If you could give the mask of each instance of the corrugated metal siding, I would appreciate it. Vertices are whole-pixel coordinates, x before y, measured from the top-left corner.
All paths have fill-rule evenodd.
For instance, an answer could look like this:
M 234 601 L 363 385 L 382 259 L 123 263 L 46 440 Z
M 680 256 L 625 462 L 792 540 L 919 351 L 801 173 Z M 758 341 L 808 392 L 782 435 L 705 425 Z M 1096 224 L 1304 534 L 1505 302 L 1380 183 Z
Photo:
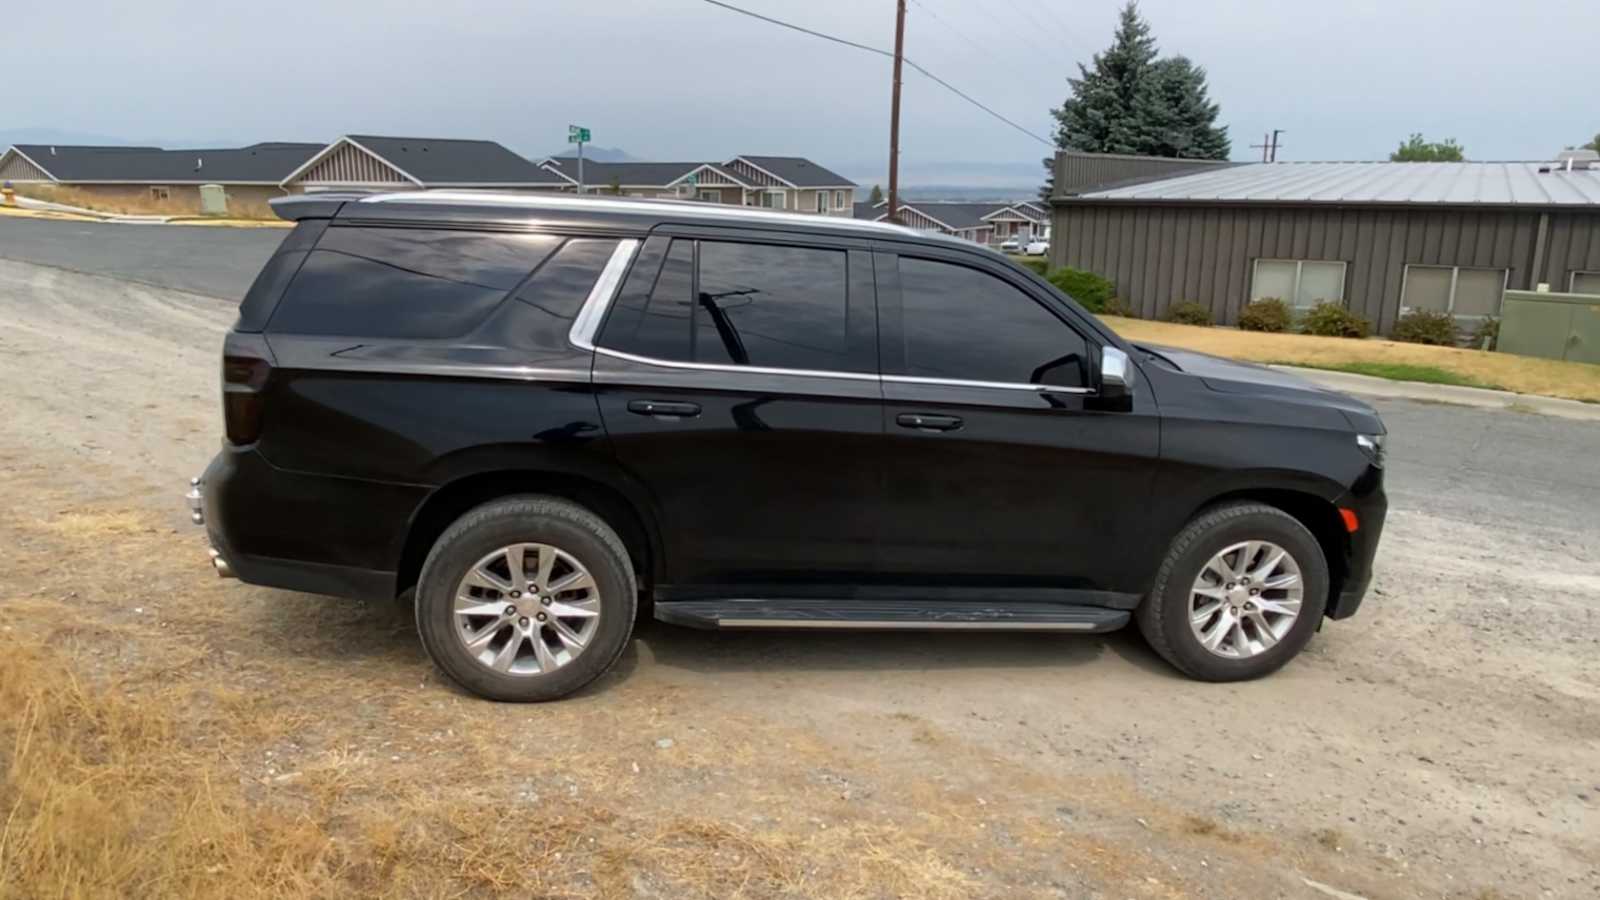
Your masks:
M 45 172 L 29 162 L 26 158 L 19 154 L 11 153 L 3 166 L 0 166 L 0 182 L 8 181 L 17 182 L 48 182 L 52 180 Z
M 1340 260 L 1346 262 L 1345 298 L 1347 305 L 1387 333 L 1398 314 L 1404 268 L 1409 263 L 1510 269 L 1509 286 L 1528 289 L 1541 280 L 1565 286 L 1572 272 L 1600 268 L 1600 214 L 1550 212 L 1545 258 L 1539 278 L 1531 277 L 1539 211 L 1412 210 L 1345 207 L 1131 206 L 1072 204 L 1058 207 L 1053 220 L 1052 266 L 1069 265 L 1092 270 L 1116 281 L 1119 295 L 1146 317 L 1160 317 L 1174 301 L 1191 300 L 1208 305 L 1219 323 L 1234 323 L 1248 296 L 1255 259 Z
M 1193 160 L 1108 154 L 1064 152 L 1057 152 L 1053 185 L 1055 196 L 1066 196 L 1083 192 L 1092 188 L 1140 179 L 1169 178 L 1179 174 L 1229 165 L 1226 161 Z
M 345 144 L 323 159 L 294 181 L 298 184 L 325 185 L 409 184 L 413 183 L 399 172 L 373 155 L 351 144 Z

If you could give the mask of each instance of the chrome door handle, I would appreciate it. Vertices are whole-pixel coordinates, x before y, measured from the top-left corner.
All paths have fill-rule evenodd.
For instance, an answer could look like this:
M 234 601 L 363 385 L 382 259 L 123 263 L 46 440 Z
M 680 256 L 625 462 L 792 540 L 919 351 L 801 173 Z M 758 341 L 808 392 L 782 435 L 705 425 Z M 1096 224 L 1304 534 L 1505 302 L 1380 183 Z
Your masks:
M 896 423 L 903 427 L 926 431 L 950 431 L 959 429 L 963 423 L 959 417 L 947 415 L 902 413 L 897 416 Z
M 629 411 L 636 414 L 656 417 L 673 418 L 694 417 L 699 415 L 701 411 L 700 405 L 691 402 L 649 400 L 632 400 L 626 405 Z

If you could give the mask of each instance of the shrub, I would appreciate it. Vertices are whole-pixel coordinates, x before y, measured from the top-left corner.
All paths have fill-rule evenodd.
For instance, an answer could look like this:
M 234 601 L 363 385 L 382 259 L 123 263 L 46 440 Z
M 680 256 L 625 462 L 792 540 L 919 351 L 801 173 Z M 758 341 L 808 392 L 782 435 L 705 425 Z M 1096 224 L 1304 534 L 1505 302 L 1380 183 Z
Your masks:
M 1288 304 L 1277 298 L 1261 298 L 1246 305 L 1241 312 L 1239 322 L 1239 329 L 1247 331 L 1268 332 L 1279 333 L 1287 331 L 1292 323 L 1292 313 Z
M 1102 315 L 1132 318 L 1139 318 L 1138 312 L 1131 304 L 1119 297 L 1113 297 L 1106 302 L 1102 311 Z
M 1103 312 L 1107 303 L 1115 296 L 1115 286 L 1111 281 L 1095 273 L 1070 267 L 1062 267 L 1050 272 L 1047 278 L 1056 287 L 1090 311 L 1097 313 Z
M 1181 301 L 1170 306 L 1166 316 L 1167 320 L 1174 323 L 1201 326 L 1212 326 L 1214 321 L 1211 311 L 1208 306 L 1192 301 Z
M 1351 312 L 1341 304 L 1330 302 L 1319 302 L 1306 315 L 1301 326 L 1301 333 L 1311 335 L 1356 338 L 1365 338 L 1371 333 L 1371 323 L 1364 318 Z
M 1440 346 L 1455 346 L 1457 336 L 1454 318 L 1448 312 L 1439 312 L 1422 309 L 1414 309 L 1399 317 L 1394 327 L 1392 336 L 1397 341 Z
M 1047 260 L 1043 257 L 1021 257 L 1014 260 L 1019 264 L 1033 271 L 1037 274 L 1042 277 L 1046 276 L 1048 268 Z
M 1471 342 L 1473 347 L 1491 351 L 1497 350 L 1500 319 L 1492 317 L 1487 317 L 1480 322 L 1471 335 Z

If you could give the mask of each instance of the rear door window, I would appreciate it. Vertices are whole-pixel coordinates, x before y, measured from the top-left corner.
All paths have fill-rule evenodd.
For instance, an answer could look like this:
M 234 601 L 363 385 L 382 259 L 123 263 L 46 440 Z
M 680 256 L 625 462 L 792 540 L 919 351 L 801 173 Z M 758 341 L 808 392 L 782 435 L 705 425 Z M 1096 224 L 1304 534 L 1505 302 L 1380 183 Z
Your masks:
M 553 235 L 479 233 L 432 229 L 331 227 L 305 260 L 270 321 L 269 331 L 279 333 L 403 339 L 456 337 L 466 333 L 491 313 L 530 271 L 552 253 L 563 240 Z
M 1063 387 L 1086 387 L 1088 382 L 1088 345 L 1083 337 L 1040 303 L 1007 281 L 981 270 L 938 261 L 903 257 L 899 259 L 905 376 L 1015 384 L 1045 384 Z
M 871 321 L 851 326 L 848 256 L 844 250 L 674 238 L 663 254 L 644 252 L 616 302 L 599 341 L 603 347 L 659 360 L 784 369 L 875 372 L 871 354 L 851 353 L 852 334 L 865 333 L 871 341 Z

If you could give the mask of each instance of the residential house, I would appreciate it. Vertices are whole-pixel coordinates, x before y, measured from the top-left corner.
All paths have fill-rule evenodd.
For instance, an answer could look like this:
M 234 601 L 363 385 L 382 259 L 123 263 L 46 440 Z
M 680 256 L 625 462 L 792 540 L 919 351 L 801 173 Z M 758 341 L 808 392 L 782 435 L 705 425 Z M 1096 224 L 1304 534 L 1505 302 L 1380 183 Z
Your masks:
M 526 190 L 562 190 L 566 180 L 491 140 L 447 139 L 360 135 L 347 135 L 321 148 L 279 182 L 286 192 L 299 193 L 326 190 L 389 190 L 458 188 Z
M 948 234 L 980 244 L 998 244 L 1014 236 L 1027 239 L 1048 234 L 1049 225 L 1048 212 L 1039 204 L 1032 201 L 974 203 L 935 201 L 913 201 L 899 203 L 899 217 L 901 222 L 911 228 Z M 853 213 L 856 217 L 871 220 L 887 219 L 887 200 L 875 204 L 856 204 Z
M 585 192 L 617 192 L 630 196 L 680 198 L 850 217 L 853 213 L 855 183 L 807 159 L 798 157 L 738 156 L 724 162 L 585 162 L 582 170 Z M 570 189 L 577 189 L 577 160 L 571 156 L 546 159 L 541 165 L 564 179 Z
M 279 186 L 284 177 L 316 154 L 324 145 L 311 143 L 267 142 L 240 148 L 168 150 L 155 147 L 85 146 L 34 144 L 13 145 L 0 155 L 0 182 L 9 183 L 24 194 L 103 209 L 135 211 L 176 215 L 223 211 L 237 215 L 268 215 L 266 201 L 285 192 Z

